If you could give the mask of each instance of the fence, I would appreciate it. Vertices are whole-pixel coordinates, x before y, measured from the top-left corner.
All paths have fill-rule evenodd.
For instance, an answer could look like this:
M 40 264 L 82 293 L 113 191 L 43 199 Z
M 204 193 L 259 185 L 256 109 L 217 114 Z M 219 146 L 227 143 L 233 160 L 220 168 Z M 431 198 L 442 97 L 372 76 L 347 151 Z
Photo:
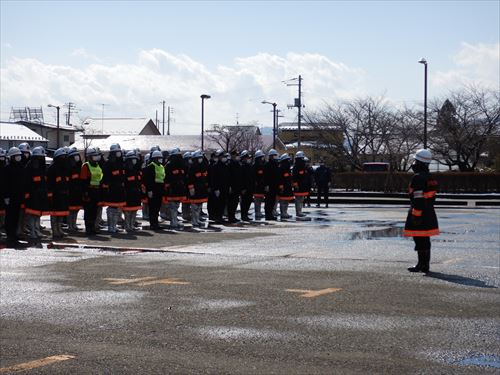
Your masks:
M 364 191 L 391 192 L 406 192 L 413 173 L 393 172 L 345 172 L 333 174 L 333 188 L 351 191 L 359 190 Z M 500 173 L 455 172 L 441 172 L 432 174 L 439 184 L 439 192 L 444 193 L 500 193 Z

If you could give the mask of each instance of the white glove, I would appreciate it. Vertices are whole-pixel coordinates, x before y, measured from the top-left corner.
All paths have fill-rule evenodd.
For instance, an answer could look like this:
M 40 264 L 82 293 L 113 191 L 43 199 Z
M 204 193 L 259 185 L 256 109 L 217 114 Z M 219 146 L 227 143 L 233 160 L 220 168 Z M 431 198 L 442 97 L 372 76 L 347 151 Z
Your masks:
M 150 190 L 147 194 L 148 197 L 151 198 L 153 197 L 153 192 L 151 191 Z
M 10 198 L 4 198 L 5 205 L 9 205 L 10 201 Z
M 233 188 L 229 187 L 229 194 L 232 194 L 232 189 Z
M 269 192 L 269 186 L 265 186 L 264 189 L 265 192 Z
M 216 197 L 218 198 L 220 196 L 220 192 L 221 191 L 217 190 L 214 192 Z
M 196 195 L 195 194 L 195 189 L 194 188 L 190 188 L 189 190 L 189 194 L 192 196 Z

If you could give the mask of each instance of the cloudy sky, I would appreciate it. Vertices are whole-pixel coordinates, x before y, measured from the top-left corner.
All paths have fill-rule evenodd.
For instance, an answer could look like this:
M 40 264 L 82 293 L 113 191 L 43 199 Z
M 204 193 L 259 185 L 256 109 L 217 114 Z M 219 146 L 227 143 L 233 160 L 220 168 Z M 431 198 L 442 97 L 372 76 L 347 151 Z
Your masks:
M 237 116 L 240 123 L 257 123 L 264 126 L 272 125 L 271 106 L 261 104 L 262 100 L 275 101 L 285 117 L 279 121 L 296 121 L 297 110 L 286 108 L 297 94 L 297 89 L 281 82 L 302 75 L 305 109 L 315 109 L 328 102 L 369 95 L 383 95 L 395 103 L 421 104 L 423 95 L 423 66 L 416 62 L 423 56 L 429 61 L 429 96 L 440 96 L 464 83 L 475 82 L 498 90 L 500 64 L 499 1 L 277 1 L 273 2 L 191 1 L 13 1 L 1 0 L 0 104 L 2 121 L 8 119 L 11 106 L 43 106 L 47 121 L 54 121 L 54 112 L 47 104 L 77 103 L 80 118 L 101 116 L 101 103 L 105 103 L 105 117 L 154 117 L 163 100 L 174 109 L 172 134 L 194 134 L 199 132 L 201 93 L 213 96 L 205 105 L 206 123 L 235 124 Z

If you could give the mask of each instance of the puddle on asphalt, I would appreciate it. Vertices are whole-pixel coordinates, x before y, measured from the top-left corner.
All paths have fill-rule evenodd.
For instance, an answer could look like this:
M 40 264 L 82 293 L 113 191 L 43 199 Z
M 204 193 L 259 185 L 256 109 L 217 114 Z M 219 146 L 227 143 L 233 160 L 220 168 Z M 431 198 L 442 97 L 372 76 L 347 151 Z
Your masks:
M 500 368 L 500 357 L 491 355 L 481 355 L 477 356 L 473 356 L 462 359 L 461 360 L 452 362 L 454 364 L 469 366 L 473 365 L 476 366 L 485 366 L 489 367 Z
M 354 232 L 349 234 L 348 240 L 360 240 L 364 239 L 369 240 L 381 238 L 402 237 L 403 235 L 403 227 L 391 227 L 387 228 L 370 230 L 363 230 L 358 232 Z

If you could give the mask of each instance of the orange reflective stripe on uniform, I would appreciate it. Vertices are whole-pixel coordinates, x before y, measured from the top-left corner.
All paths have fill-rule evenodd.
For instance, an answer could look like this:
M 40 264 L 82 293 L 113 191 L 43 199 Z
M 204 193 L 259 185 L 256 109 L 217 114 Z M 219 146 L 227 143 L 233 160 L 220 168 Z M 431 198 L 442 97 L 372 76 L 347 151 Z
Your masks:
M 439 229 L 435 228 L 437 229 L 423 230 L 404 230 L 403 234 L 404 234 L 405 237 L 427 237 L 432 236 L 439 235 Z
M 33 178 L 33 182 L 40 182 L 41 180 L 41 176 L 34 176 Z
M 118 175 L 120 174 L 120 170 L 114 170 L 111 172 L 113 176 Z
M 436 191 L 431 191 L 423 193 L 423 198 L 430 199 L 430 198 L 434 198 L 436 195 Z
M 412 215 L 418 217 L 422 216 L 423 211 L 422 210 L 418 210 L 414 208 L 412 210 Z
M 299 173 L 301 175 L 302 175 L 306 172 L 304 170 L 300 170 Z
M 71 178 L 74 179 L 78 179 L 79 178 L 79 174 L 72 174 Z
M 55 180 L 57 182 L 61 182 L 62 181 L 62 177 L 58 176 L 57 176 Z
M 199 172 L 195 174 L 195 177 L 201 177 L 204 175 L 200 172 Z
M 134 176 L 131 176 L 127 177 L 127 180 L 130 181 L 135 181 L 136 179 L 136 177 Z
M 179 170 L 175 169 L 177 170 L 172 170 L 172 174 L 176 175 L 177 174 L 179 173 Z

